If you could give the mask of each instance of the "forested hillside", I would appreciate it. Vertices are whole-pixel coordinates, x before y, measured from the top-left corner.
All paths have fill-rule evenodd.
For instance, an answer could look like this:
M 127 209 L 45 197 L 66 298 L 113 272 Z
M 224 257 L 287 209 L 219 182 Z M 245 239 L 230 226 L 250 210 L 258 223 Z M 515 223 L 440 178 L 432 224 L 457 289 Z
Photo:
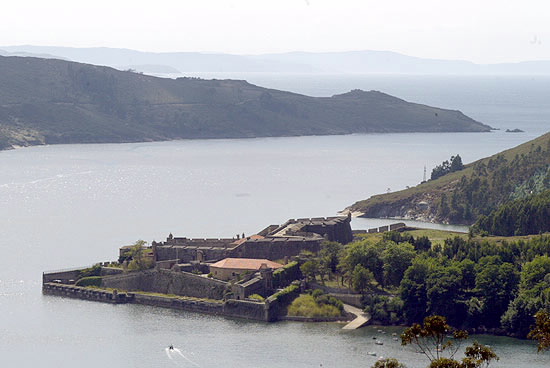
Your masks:
M 476 223 L 473 230 L 497 235 L 506 236 L 534 234 L 541 232 L 550 232 L 550 190 L 546 190 L 539 194 L 532 194 L 524 198 L 511 201 L 504 204 L 497 209 L 493 211 L 487 216 L 482 216 Z M 542 180 L 543 187 L 550 187 L 550 169 L 546 172 L 539 176 Z
M 61 60 L 24 57 L 0 57 L 0 148 L 41 144 L 103 142 L 124 142 L 194 138 L 233 138 L 279 136 L 342 134 L 376 132 L 490 131 L 490 127 L 473 120 L 459 112 L 415 104 L 375 91 L 366 92 L 358 90 L 328 98 L 317 98 L 255 86 L 244 81 L 232 80 L 205 80 L 193 78 L 163 79 L 131 72 Z
M 389 217 L 412 218 L 428 221 L 471 225 L 483 215 L 486 216 L 509 201 L 528 197 L 550 188 L 550 132 L 540 137 L 517 147 L 467 165 L 461 170 L 451 171 L 410 189 L 392 193 L 374 196 L 366 200 L 356 203 L 347 209 L 356 212 L 366 217 Z M 527 233 L 537 233 L 545 230 L 530 228 Z

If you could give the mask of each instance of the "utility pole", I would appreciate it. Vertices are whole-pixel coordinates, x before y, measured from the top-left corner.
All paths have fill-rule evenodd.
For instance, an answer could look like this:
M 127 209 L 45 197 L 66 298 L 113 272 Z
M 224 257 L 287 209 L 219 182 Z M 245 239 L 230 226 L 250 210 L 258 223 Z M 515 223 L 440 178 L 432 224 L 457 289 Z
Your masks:
M 424 165 L 423 181 L 424 182 L 426 182 L 426 165 Z

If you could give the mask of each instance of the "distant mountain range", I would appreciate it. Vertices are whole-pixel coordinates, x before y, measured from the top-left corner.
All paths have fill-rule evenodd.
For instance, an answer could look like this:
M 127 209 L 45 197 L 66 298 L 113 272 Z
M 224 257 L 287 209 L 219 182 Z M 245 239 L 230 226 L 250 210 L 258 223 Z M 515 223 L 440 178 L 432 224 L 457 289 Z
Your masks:
M 528 61 L 516 63 L 486 64 L 477 64 L 467 61 L 418 58 L 388 51 L 359 51 L 320 53 L 304 52 L 295 52 L 276 54 L 252 55 L 239 55 L 187 52 L 157 53 L 111 48 L 78 48 L 23 45 L 25 46 L 0 46 L 0 55 L 9 56 L 32 56 L 63 59 L 90 64 L 109 66 L 122 70 L 131 69 L 146 73 L 159 74 L 203 72 L 268 72 L 291 73 L 352 73 L 429 74 L 528 75 L 550 75 L 550 61 Z
M 204 80 L 196 78 L 160 78 L 127 71 L 121 71 L 108 67 L 77 63 L 63 60 L 28 57 L 0 57 L 0 148 L 41 144 L 126 142 L 196 138 L 230 138 L 341 134 L 379 132 L 443 132 L 465 131 L 484 132 L 492 128 L 468 117 L 458 111 L 446 110 L 408 102 L 377 91 L 368 92 L 357 90 L 330 97 L 316 98 L 298 94 L 259 87 L 240 80 Z

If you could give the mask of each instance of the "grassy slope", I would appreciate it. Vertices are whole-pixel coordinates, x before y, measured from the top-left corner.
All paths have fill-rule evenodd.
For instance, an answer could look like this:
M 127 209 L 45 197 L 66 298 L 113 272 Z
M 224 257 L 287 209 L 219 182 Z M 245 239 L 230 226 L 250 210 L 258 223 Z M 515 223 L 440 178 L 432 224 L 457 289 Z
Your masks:
M 511 162 L 517 156 L 523 155 L 528 156 L 532 154 L 534 148 L 541 147 L 546 156 L 543 165 L 550 166 L 550 133 L 516 147 L 466 165 L 463 170 L 446 175 L 435 180 L 431 180 L 408 189 L 386 194 L 376 195 L 366 200 L 358 201 L 347 209 L 362 214 L 366 217 L 402 217 L 408 211 L 419 219 L 443 222 L 450 222 L 445 218 L 437 218 L 437 205 L 442 193 L 451 194 L 463 176 L 470 179 L 477 175 L 475 171 L 476 166 L 487 165 L 501 156 L 505 158 L 507 162 Z M 422 201 L 427 202 L 430 206 L 428 210 L 424 211 L 419 210 L 415 205 Z M 493 179 L 490 173 L 485 177 L 489 180 Z M 512 183 L 514 187 L 522 182 Z M 527 168 L 536 171 L 537 167 Z M 523 180 L 529 180 L 526 176 Z
M 464 239 L 468 239 L 468 234 L 444 230 L 430 229 L 415 229 L 406 231 L 406 233 L 412 235 L 415 239 L 419 237 L 426 236 L 429 238 L 433 245 L 438 244 L 443 245 L 446 239 L 453 238 L 457 236 Z M 473 238 L 474 240 L 483 241 L 487 241 L 493 244 L 498 245 L 505 241 L 509 243 L 516 242 L 521 240 L 525 241 L 541 235 L 526 235 L 524 236 L 512 236 L 508 237 L 500 236 L 478 236 Z M 381 234 L 370 234 L 360 234 L 361 238 L 371 240 L 375 242 L 382 240 Z
M 371 132 L 489 131 L 489 127 L 473 120 L 459 112 L 410 103 L 379 92 L 354 91 L 328 98 L 317 98 L 254 86 L 244 81 L 228 80 L 204 80 L 192 78 L 164 79 L 102 67 L 59 60 L 0 56 L 0 149 L 14 145 L 26 145 L 50 143 L 121 142 L 191 138 L 238 138 L 245 137 L 339 134 Z

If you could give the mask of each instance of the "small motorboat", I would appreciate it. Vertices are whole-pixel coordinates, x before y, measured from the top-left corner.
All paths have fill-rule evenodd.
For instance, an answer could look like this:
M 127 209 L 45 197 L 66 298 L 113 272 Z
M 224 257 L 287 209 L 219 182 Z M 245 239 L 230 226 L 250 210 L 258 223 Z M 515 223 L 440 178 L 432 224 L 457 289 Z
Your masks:
M 376 352 L 368 352 L 367 354 L 371 356 L 376 356 L 377 355 Z
M 376 339 L 375 344 L 379 345 L 383 345 L 383 342 L 379 340 L 377 340 Z

